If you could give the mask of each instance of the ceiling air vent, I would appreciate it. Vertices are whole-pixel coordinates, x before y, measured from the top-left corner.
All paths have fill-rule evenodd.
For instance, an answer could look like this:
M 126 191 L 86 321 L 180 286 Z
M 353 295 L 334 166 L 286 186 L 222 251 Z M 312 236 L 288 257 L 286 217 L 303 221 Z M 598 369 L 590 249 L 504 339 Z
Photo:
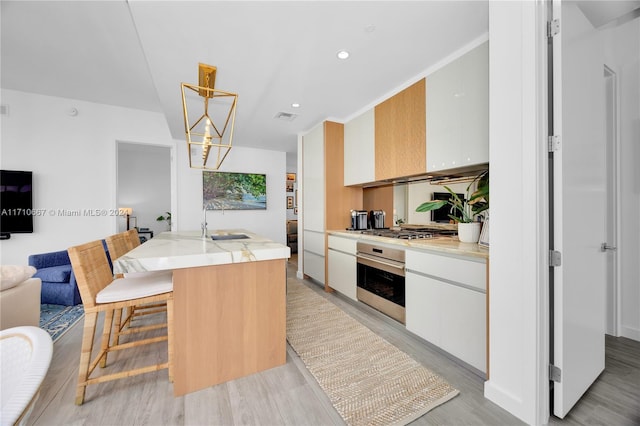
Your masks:
M 279 119 L 285 121 L 293 121 L 297 116 L 297 114 L 282 112 L 278 112 L 275 116 L 274 118 Z

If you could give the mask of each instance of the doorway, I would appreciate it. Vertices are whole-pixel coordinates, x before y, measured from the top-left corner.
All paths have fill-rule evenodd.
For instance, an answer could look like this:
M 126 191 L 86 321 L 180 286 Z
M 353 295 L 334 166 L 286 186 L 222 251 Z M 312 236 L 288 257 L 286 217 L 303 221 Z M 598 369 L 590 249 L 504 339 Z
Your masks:
M 129 228 L 138 228 L 140 235 L 148 239 L 162 232 L 169 230 L 169 225 L 167 221 L 157 221 L 158 216 L 166 216 L 167 212 L 171 212 L 171 147 L 136 143 L 117 142 L 117 185 L 116 202 L 119 208 L 130 208 L 131 214 L 128 221 L 123 218 L 118 218 L 117 231 L 121 232 L 125 230 L 128 222 Z

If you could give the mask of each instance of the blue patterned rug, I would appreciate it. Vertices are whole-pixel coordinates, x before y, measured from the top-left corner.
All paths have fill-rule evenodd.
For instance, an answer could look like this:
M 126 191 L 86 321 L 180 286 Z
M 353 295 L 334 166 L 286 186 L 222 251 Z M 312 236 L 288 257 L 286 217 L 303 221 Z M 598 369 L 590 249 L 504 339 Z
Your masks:
M 68 306 L 51 304 L 41 304 L 41 310 L 39 327 L 48 332 L 54 342 L 64 334 L 67 330 L 81 319 L 84 315 L 83 305 Z

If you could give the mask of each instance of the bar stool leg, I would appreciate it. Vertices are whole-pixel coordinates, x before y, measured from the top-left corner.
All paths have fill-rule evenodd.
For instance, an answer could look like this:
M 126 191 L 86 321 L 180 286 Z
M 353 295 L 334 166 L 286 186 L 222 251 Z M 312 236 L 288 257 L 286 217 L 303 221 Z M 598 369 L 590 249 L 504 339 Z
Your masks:
M 102 353 L 99 365 L 102 368 L 106 367 L 107 361 L 107 357 L 110 345 L 111 333 L 113 328 L 113 324 L 114 310 L 108 310 L 105 312 L 105 316 L 103 329 L 101 345 L 101 353 Z
M 95 333 L 98 313 L 96 312 L 85 313 L 82 343 L 80 361 L 79 365 L 78 382 L 75 401 L 76 405 L 82 405 L 84 401 L 88 377 L 89 375 L 89 364 L 91 360 L 91 355 Z

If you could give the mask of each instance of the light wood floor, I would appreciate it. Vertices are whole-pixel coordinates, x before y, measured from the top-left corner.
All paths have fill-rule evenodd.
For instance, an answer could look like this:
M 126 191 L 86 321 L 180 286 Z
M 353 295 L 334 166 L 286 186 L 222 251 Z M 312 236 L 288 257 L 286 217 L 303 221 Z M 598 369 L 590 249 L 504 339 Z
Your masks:
M 133 424 L 170 425 L 344 425 L 328 399 L 292 349 L 288 347 L 286 365 L 180 397 L 173 397 L 172 385 L 168 382 L 166 370 L 88 387 L 85 405 L 73 405 L 81 339 L 82 325 L 81 321 L 54 344 L 54 352 L 50 369 L 41 389 L 41 395 L 27 424 L 44 425 L 129 425 Z M 304 281 L 308 286 L 335 303 L 356 319 L 447 380 L 460 391 L 460 395 L 416 420 L 414 425 L 520 425 L 520 421 L 483 397 L 483 380 L 475 373 L 461 366 L 404 329 L 401 325 L 374 310 L 340 296 L 324 293 L 319 285 Z M 623 425 L 640 424 L 638 401 L 640 397 L 640 343 L 624 339 L 607 338 L 607 370 L 565 421 L 553 419 L 553 423 Z M 110 363 L 115 366 L 166 358 L 166 346 L 159 344 L 136 349 L 135 359 L 125 351 L 114 355 Z M 295 280 L 295 262 L 288 264 L 288 280 Z

